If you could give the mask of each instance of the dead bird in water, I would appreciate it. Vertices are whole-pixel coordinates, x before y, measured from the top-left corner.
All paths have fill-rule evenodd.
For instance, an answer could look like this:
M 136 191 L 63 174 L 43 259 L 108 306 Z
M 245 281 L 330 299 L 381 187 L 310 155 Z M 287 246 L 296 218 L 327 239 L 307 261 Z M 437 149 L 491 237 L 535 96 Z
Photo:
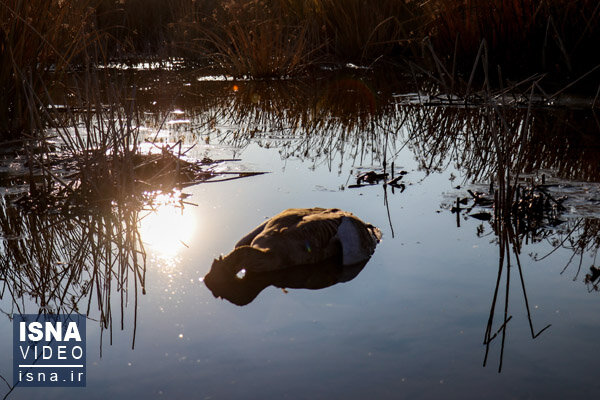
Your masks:
M 301 208 L 297 209 L 287 209 L 264 222 L 240 240 L 235 246 L 234 250 L 226 256 L 214 260 L 210 270 L 224 268 L 235 273 L 242 270 L 254 273 L 268 272 L 295 266 L 319 263 L 332 258 L 338 260 L 341 265 L 352 265 L 369 259 L 381 238 L 381 231 L 373 225 L 364 222 L 351 213 L 337 209 L 311 208 Z

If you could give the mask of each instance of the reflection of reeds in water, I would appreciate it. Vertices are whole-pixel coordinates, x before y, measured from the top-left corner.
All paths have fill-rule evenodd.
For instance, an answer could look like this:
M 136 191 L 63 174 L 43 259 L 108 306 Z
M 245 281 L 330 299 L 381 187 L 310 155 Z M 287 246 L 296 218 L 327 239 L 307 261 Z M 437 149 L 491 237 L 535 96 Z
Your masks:
M 498 240 L 499 260 L 498 273 L 484 339 L 485 350 L 484 367 L 487 361 L 491 343 L 501 334 L 501 340 L 499 372 L 502 367 L 507 326 L 512 317 L 508 312 L 511 272 L 516 262 L 531 334 L 534 340 L 551 325 L 535 331 L 527 295 L 520 255 L 522 247 L 527 242 L 535 243 L 544 239 L 552 245 L 553 249 L 541 256 L 533 255 L 534 261 L 543 261 L 560 249 L 572 253 L 561 272 L 562 275 L 575 260 L 577 265 L 573 280 L 577 280 L 586 254 L 593 260 L 584 280 L 590 291 L 597 291 L 600 274 L 599 269 L 594 266 L 600 243 L 600 226 L 598 219 L 577 218 L 563 221 L 565 209 L 551 203 L 552 197 L 541 190 L 535 194 L 536 188 L 533 184 L 524 191 L 529 191 L 531 195 L 523 195 L 524 189 L 519 185 L 500 185 L 501 189 L 496 191 L 493 204 L 494 214 L 491 224 Z M 494 331 L 494 322 L 498 300 L 501 295 L 501 284 L 504 270 L 505 274 L 504 307 L 501 326 Z
M 5 313 L 25 313 L 33 305 L 39 307 L 34 312 L 47 313 L 84 313 L 93 319 L 97 319 L 102 331 L 108 328 L 112 343 L 113 309 L 120 309 L 120 327 L 124 330 L 126 305 L 134 303 L 133 332 L 133 346 L 135 342 L 135 328 L 137 320 L 138 291 L 145 292 L 145 254 L 138 230 L 137 210 L 116 206 L 104 213 L 91 213 L 75 215 L 48 210 L 37 213 L 26 212 L 9 204 L 4 198 L 0 210 L 0 225 L 2 236 L 0 243 L 0 279 L 2 283 L 1 297 L 12 300 L 12 310 Z
M 476 109 L 449 108 L 453 114 L 441 107 L 419 115 L 415 124 L 418 135 L 415 148 L 425 170 L 442 170 L 451 162 L 455 162 L 468 178 L 477 181 L 491 182 L 489 197 L 479 194 L 472 193 L 474 207 L 493 207 L 493 215 L 487 212 L 471 215 L 483 219 L 489 219 L 498 242 L 498 272 L 483 343 L 485 347 L 484 367 L 487 363 L 491 344 L 498 337 L 501 341 L 500 348 L 499 373 L 502 369 L 506 337 L 509 321 L 513 318 L 509 311 L 511 272 L 517 269 L 532 339 L 537 338 L 550 324 L 537 331 L 534 327 L 521 262 L 521 250 L 524 243 L 538 241 L 542 238 L 551 239 L 559 231 L 555 226 L 563 223 L 559 217 L 564 210 L 560 202 L 547 192 L 543 184 L 536 184 L 532 179 L 529 185 L 522 183 L 521 174 L 551 167 L 556 173 L 572 179 L 597 179 L 597 160 L 590 157 L 593 151 L 583 151 L 573 160 L 563 155 L 573 156 L 575 152 L 577 141 L 581 134 L 564 128 L 548 131 L 548 122 L 544 123 L 538 113 L 530 108 L 525 109 L 502 107 L 490 102 Z M 580 235 L 583 241 L 573 237 L 571 243 L 576 244 L 575 256 L 597 239 L 597 232 L 593 239 L 586 235 Z M 502 293 L 504 302 L 499 327 L 495 323 Z M 461 202 L 458 198 L 453 212 L 461 213 Z M 434 121 L 442 121 L 437 126 L 438 130 L 434 129 Z M 554 134 L 567 132 L 569 136 Z M 570 230 L 568 237 L 575 231 Z
M 540 108 L 527 102 L 527 96 L 512 97 L 507 94 L 492 97 L 486 106 L 484 98 L 478 107 L 465 106 L 461 103 L 427 103 L 420 97 L 395 95 L 407 89 L 398 79 L 388 74 L 385 79 L 345 72 L 339 75 L 322 78 L 288 81 L 266 81 L 190 82 L 191 86 L 178 97 L 175 106 L 183 110 L 190 121 L 183 129 L 169 128 L 174 139 L 192 143 L 201 141 L 243 148 L 252 142 L 265 147 L 278 148 L 283 158 L 296 157 L 335 169 L 334 161 L 341 156 L 355 159 L 359 163 L 382 163 L 386 148 L 388 164 L 405 144 L 412 148 L 423 169 L 430 171 L 441 170 L 453 162 L 472 181 L 488 181 L 496 175 L 496 145 L 509 150 L 504 155 L 508 167 L 513 171 L 530 172 L 545 169 L 553 170 L 562 179 L 595 180 L 600 166 L 597 151 L 600 147 L 596 132 L 600 131 L 592 111 Z M 165 93 L 179 94 L 181 85 L 177 80 L 172 87 L 162 86 L 154 90 L 138 93 L 141 123 L 157 127 L 172 109 L 173 104 L 150 104 Z M 494 131 L 505 132 L 496 141 Z M 153 74 L 147 74 L 145 79 L 152 80 Z
M 12 300 L 12 312 L 25 313 L 33 304 L 39 313 L 62 313 L 81 312 L 98 321 L 102 332 L 108 328 L 112 342 L 113 307 L 120 309 L 122 330 L 125 323 L 125 306 L 134 303 L 133 344 L 137 319 L 138 288 L 145 292 L 145 256 L 138 229 L 137 212 L 143 204 L 143 190 L 136 186 L 135 169 L 142 166 L 137 146 L 134 97 L 130 90 L 111 83 L 101 85 L 95 74 L 86 73 L 83 80 L 73 82 L 63 99 L 44 85 L 44 98 L 32 95 L 30 111 L 31 124 L 38 140 L 25 143 L 28 191 L 19 196 L 3 197 L 0 209 L 0 223 L 2 238 L 0 245 L 0 271 L 3 284 L 2 296 Z M 115 294 L 119 297 L 120 307 L 114 299 Z M 135 293 L 130 298 L 130 288 Z
M 598 283 L 600 279 L 600 270 L 595 266 L 597 253 L 600 246 L 600 225 L 598 219 L 587 219 L 581 218 L 564 222 L 565 226 L 557 227 L 539 226 L 527 229 L 525 224 L 520 223 L 526 216 L 522 215 L 516 216 L 514 212 L 515 203 L 519 201 L 516 196 L 516 190 L 509 189 L 509 197 L 498 193 L 493 204 L 496 210 L 492 224 L 494 232 L 498 239 L 499 260 L 498 273 L 484 338 L 485 351 L 484 366 L 487 362 L 491 343 L 501 334 L 499 373 L 502 369 L 506 335 L 508 323 L 513 317 L 509 314 L 508 307 L 510 288 L 510 273 L 514 268 L 513 259 L 518 271 L 532 340 L 536 338 L 552 325 L 547 325 L 538 331 L 534 329 L 525 283 L 520 256 L 523 243 L 528 240 L 538 241 L 544 238 L 553 246 L 552 250 L 541 256 L 535 255 L 533 260 L 540 261 L 546 259 L 560 249 L 565 250 L 572 253 L 561 273 L 562 275 L 576 259 L 577 268 L 572 279 L 576 281 L 580 273 L 585 255 L 594 260 L 583 280 L 589 291 L 598 291 Z M 501 285 L 503 272 L 505 274 L 504 305 L 500 327 L 494 329 L 497 303 L 501 295 Z
M 55 204 L 62 202 L 75 206 L 109 208 L 113 201 L 143 200 L 144 193 L 159 190 L 169 190 L 207 180 L 217 175 L 211 168 L 213 162 L 209 159 L 199 161 L 183 159 L 187 151 L 181 140 L 160 144 L 155 143 L 160 129 L 166 122 L 166 116 L 156 123 L 156 128 L 145 138 L 141 133 L 141 112 L 137 102 L 137 86 L 131 77 L 105 70 L 102 74 L 86 72 L 81 76 L 71 76 L 68 85 L 68 90 L 48 88 L 45 99 L 39 101 L 39 113 L 45 116 L 36 116 L 39 140 L 26 144 L 29 171 L 30 199 L 36 197 Z M 252 175 L 252 173 L 240 173 L 238 177 Z M 50 126 L 46 127 L 41 121 L 49 121 Z
M 223 180 L 255 175 L 249 172 L 217 172 L 214 167 L 219 163 L 207 158 L 201 161 L 182 159 L 186 149 L 179 142 L 162 145 L 147 143 L 153 152 L 142 152 L 141 146 L 139 109 L 136 100 L 136 84 L 129 85 L 126 78 L 108 71 L 102 74 L 86 71 L 82 77 L 71 75 L 66 92 L 46 86 L 44 99 L 36 98 L 37 114 L 32 111 L 32 121 L 38 133 L 37 139 L 25 144 L 24 174 L 17 178 L 26 185 L 13 188 L 16 194 L 2 198 L 0 210 L 0 298 L 12 299 L 12 309 L 6 313 L 24 313 L 33 306 L 40 313 L 61 313 L 80 312 L 99 322 L 102 336 L 107 329 L 112 344 L 113 316 L 120 313 L 120 328 L 125 329 L 126 306 L 133 304 L 133 347 L 135 343 L 137 321 L 138 295 L 145 292 L 146 256 L 138 229 L 141 209 L 152 202 L 157 193 L 167 196 L 173 190 L 219 177 Z
M 498 170 L 500 163 L 514 175 L 546 169 L 553 170 L 558 177 L 575 180 L 599 180 L 600 161 L 597 155 L 600 145 L 597 134 L 600 129 L 591 112 L 572 110 L 552 110 L 489 105 L 480 107 L 439 107 L 415 106 L 409 121 L 414 136 L 413 145 L 416 155 L 424 169 L 433 171 L 442 170 L 452 163 L 465 174 L 466 178 L 475 182 L 490 182 L 502 170 Z
M 486 348 L 483 366 L 487 363 L 491 342 L 501 334 L 501 341 L 500 358 L 498 372 L 502 371 L 506 335 L 508 323 L 513 317 L 508 312 L 511 277 L 510 273 L 514 266 L 511 261 L 513 257 L 518 271 L 532 339 L 536 338 L 551 325 L 548 325 L 536 332 L 533 325 L 520 257 L 522 242 L 529 231 L 525 230 L 519 231 L 519 223 L 522 219 L 514 214 L 514 205 L 517 200 L 515 186 L 506 185 L 501 178 L 499 188 L 495 194 L 494 206 L 495 214 L 493 224 L 494 232 L 498 239 L 498 273 L 486 329 L 484 337 L 484 344 Z M 494 333 L 494 321 L 502 277 L 504 270 L 505 274 L 504 305 L 501 325 Z
M 483 365 L 487 364 L 491 342 L 500 335 L 501 339 L 498 372 L 502 370 L 508 322 L 513 318 L 509 313 L 511 270 L 516 262 L 532 340 L 536 338 L 551 325 L 547 325 L 537 332 L 534 328 L 526 288 L 520 256 L 523 242 L 528 235 L 536 233 L 546 214 L 551 214 L 546 219 L 556 219 L 554 204 L 550 205 L 541 197 L 533 193 L 533 186 L 527 194 L 518 184 L 520 174 L 524 172 L 527 162 L 535 153 L 528 152 L 529 134 L 534 131 L 529 125 L 530 118 L 529 109 L 525 117 L 507 118 L 506 114 L 491 102 L 479 110 L 483 116 L 483 122 L 472 126 L 473 120 L 467 120 L 466 127 L 451 136 L 460 143 L 444 141 L 437 136 L 436 146 L 440 145 L 462 150 L 462 154 L 454 155 L 461 158 L 462 166 L 469 177 L 479 179 L 492 177 L 496 184 L 496 188 L 490 185 L 490 193 L 493 197 L 494 214 L 492 220 L 492 225 L 498 241 L 498 272 L 483 343 L 486 348 Z M 497 303 L 500 296 L 502 277 L 505 270 L 504 304 L 501 323 L 498 328 L 494 328 Z M 480 154 L 487 156 L 482 163 Z M 479 197 L 475 196 L 476 204 Z
M 567 226 L 562 229 L 553 236 L 550 241 L 554 249 L 543 255 L 535 254 L 535 260 L 540 261 L 546 259 L 560 249 L 565 250 L 571 254 L 564 267 L 561 271 L 562 275 L 568 270 L 571 265 L 577 265 L 573 275 L 573 280 L 576 281 L 580 275 L 586 256 L 590 260 L 590 264 L 585 265 L 589 271 L 584 277 L 584 282 L 587 286 L 589 291 L 599 291 L 600 275 L 600 271 L 597 266 L 597 257 L 600 246 L 600 219 L 594 218 L 578 218 L 565 222 Z
M 81 312 L 98 321 L 102 332 L 108 329 L 112 342 L 113 312 L 119 308 L 121 330 L 125 325 L 125 307 L 133 303 L 133 345 L 135 341 L 138 294 L 145 291 L 145 255 L 138 229 L 138 212 L 152 197 L 151 193 L 160 189 L 168 193 L 174 187 L 188 185 L 213 176 L 212 172 L 203 170 L 202 164 L 181 160 L 178 154 L 164 148 L 152 155 L 142 154 L 138 145 L 139 125 L 134 88 L 119 85 L 116 81 L 100 82 L 97 74 L 86 73 L 82 81 L 75 79 L 63 99 L 48 87 L 44 99 L 36 99 L 39 115 L 31 114 L 40 138 L 25 145 L 27 173 L 22 178 L 28 185 L 28 190 L 24 187 L 13 188 L 18 194 L 3 198 L 0 207 L 0 277 L 3 287 L 0 295 L 12 300 L 12 312 L 25 313 L 33 304 L 39 313 L 60 313 Z
M 239 82 L 203 82 L 195 86 L 195 93 L 203 93 L 195 98 L 193 92 L 180 100 L 177 106 L 184 109 L 186 118 L 190 120 L 185 132 L 170 127 L 172 137 L 192 143 L 200 141 L 242 148 L 251 143 L 256 143 L 266 148 L 277 148 L 283 158 L 296 157 L 316 164 L 325 164 L 331 169 L 336 168 L 335 161 L 342 162 L 349 157 L 361 163 L 381 163 L 385 157 L 385 147 L 389 155 L 396 153 L 404 118 L 396 113 L 395 105 L 391 99 L 391 87 L 385 82 L 372 82 L 369 78 L 347 75 L 329 79 L 310 79 L 297 81 Z M 170 110 L 158 111 L 158 115 L 147 116 L 142 122 L 155 126 Z

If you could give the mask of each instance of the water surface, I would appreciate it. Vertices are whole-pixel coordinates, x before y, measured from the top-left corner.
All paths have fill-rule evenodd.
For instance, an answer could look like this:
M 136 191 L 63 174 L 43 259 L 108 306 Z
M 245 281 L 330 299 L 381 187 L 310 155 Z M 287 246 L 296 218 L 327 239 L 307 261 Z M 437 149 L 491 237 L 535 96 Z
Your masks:
M 498 121 L 484 110 L 423 107 L 402 103 L 375 82 L 353 77 L 331 82 L 268 84 L 256 88 L 247 82 L 190 82 L 192 89 L 205 84 L 203 94 L 183 94 L 159 110 L 139 99 L 147 114 L 143 125 L 154 135 L 166 115 L 163 140 L 197 144 L 188 156 L 242 160 L 223 163 L 222 169 L 269 172 L 260 176 L 184 188 L 187 203 L 183 208 L 159 203 L 155 212 L 141 211 L 139 230 L 147 255 L 145 294 L 129 279 L 128 303 L 124 310 L 124 330 L 120 330 L 120 294 L 113 286 L 112 331 L 100 329 L 96 302 L 89 310 L 86 389 L 47 389 L 15 388 L 9 399 L 56 398 L 254 398 L 588 398 L 600 389 L 594 373 L 600 365 L 597 333 L 600 328 L 598 293 L 584 279 L 594 261 L 598 233 L 591 228 L 582 234 L 583 223 L 594 224 L 594 197 L 598 134 L 586 120 L 561 111 L 538 111 L 534 128 L 519 130 L 528 114 L 526 109 L 506 110 L 502 117 L 515 133 L 495 141 L 489 128 Z M 287 208 L 319 206 L 344 209 L 381 228 L 384 238 L 363 270 L 352 280 L 319 290 L 267 288 L 243 308 L 213 296 L 202 281 L 214 258 L 229 252 L 237 241 L 261 222 Z M 561 224 L 520 235 L 508 246 L 511 259 L 507 314 L 512 317 L 502 330 L 506 288 L 507 264 L 500 264 L 500 234 L 484 221 L 451 212 L 456 197 L 469 197 L 465 189 L 482 189 L 502 169 L 522 172 L 524 180 L 547 178 L 557 196 L 576 187 L 584 188 L 567 200 Z M 359 172 L 383 169 L 384 159 L 387 171 L 406 171 L 403 191 L 379 184 L 350 189 Z M 6 317 L 0 323 L 1 345 L 0 372 L 7 380 L 11 375 L 11 322 Z M 500 266 L 502 270 L 492 329 L 500 334 L 490 342 L 485 367 L 486 347 L 484 343 Z M 17 304 L 4 288 L 1 310 L 10 314 Z M 550 324 L 538 337 L 532 338 L 523 288 L 526 292 L 534 334 Z M 26 298 L 19 307 L 35 313 L 40 305 Z M 575 129 L 560 128 L 557 122 L 572 118 Z M 134 295 L 137 299 L 135 344 L 133 348 Z M 515 261 L 515 249 L 522 267 L 523 286 Z M 560 247 L 544 260 L 535 260 Z M 84 297 L 79 308 L 88 308 Z

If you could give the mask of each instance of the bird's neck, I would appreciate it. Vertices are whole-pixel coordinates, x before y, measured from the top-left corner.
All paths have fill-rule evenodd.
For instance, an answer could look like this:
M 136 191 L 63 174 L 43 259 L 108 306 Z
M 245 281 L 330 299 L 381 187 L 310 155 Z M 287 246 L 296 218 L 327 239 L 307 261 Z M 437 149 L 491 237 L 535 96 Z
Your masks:
M 232 251 L 229 255 L 227 255 L 224 259 L 232 272 L 236 273 L 243 269 L 254 272 L 263 272 L 275 269 L 277 267 L 276 262 L 270 253 L 250 246 L 240 246 Z

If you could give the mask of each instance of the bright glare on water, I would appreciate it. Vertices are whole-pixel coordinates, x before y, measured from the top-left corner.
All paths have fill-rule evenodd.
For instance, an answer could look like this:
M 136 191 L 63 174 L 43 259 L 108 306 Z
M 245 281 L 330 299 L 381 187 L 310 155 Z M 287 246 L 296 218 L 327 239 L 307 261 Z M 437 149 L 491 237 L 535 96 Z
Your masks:
M 190 218 L 188 211 L 171 196 L 165 195 L 157 196 L 153 205 L 153 209 L 142 213 L 139 230 L 141 238 L 146 250 L 157 255 L 164 260 L 171 260 L 177 256 L 182 250 L 190 245 L 190 241 L 193 237 L 198 226 L 201 222 L 195 218 Z

